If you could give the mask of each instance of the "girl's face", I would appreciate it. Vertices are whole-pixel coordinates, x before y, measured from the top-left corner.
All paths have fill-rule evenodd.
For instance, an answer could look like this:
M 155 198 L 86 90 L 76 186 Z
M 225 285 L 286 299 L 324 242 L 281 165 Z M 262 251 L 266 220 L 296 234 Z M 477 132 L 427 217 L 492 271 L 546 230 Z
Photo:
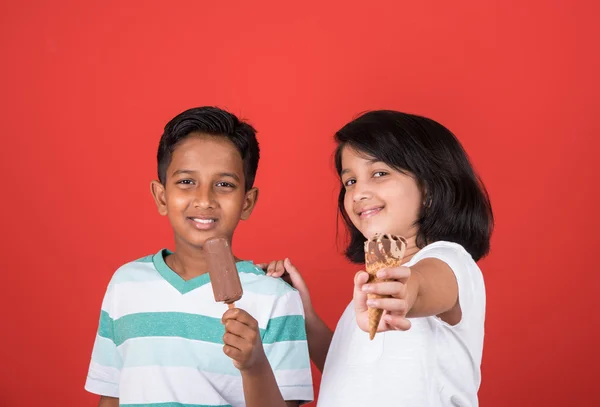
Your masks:
M 367 239 L 378 233 L 387 233 L 401 236 L 414 241 L 418 231 L 416 224 L 420 214 L 423 203 L 423 196 L 416 180 L 412 174 L 403 174 L 384 163 L 371 158 L 350 147 L 344 147 L 342 151 L 342 169 L 340 176 L 345 189 L 344 207 L 353 224 Z

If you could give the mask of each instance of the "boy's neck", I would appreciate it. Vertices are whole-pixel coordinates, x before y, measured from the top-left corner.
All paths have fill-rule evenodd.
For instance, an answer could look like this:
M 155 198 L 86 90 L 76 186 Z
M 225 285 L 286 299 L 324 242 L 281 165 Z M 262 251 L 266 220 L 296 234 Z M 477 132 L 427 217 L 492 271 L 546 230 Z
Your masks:
M 168 267 L 186 281 L 207 273 L 208 271 L 208 263 L 205 251 L 201 248 L 194 247 L 176 240 L 175 243 L 175 252 L 172 254 L 166 257 L 165 261 Z M 234 256 L 236 262 L 241 260 Z

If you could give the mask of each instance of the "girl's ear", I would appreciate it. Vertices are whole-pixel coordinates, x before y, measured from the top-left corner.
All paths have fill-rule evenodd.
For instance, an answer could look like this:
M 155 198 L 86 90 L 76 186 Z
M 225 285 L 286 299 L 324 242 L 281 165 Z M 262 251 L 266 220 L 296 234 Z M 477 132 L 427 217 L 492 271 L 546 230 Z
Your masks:
M 432 197 L 430 196 L 429 189 L 427 185 L 424 181 L 420 181 L 422 182 L 419 182 L 423 201 L 423 208 L 427 209 L 431 207 L 432 203 Z

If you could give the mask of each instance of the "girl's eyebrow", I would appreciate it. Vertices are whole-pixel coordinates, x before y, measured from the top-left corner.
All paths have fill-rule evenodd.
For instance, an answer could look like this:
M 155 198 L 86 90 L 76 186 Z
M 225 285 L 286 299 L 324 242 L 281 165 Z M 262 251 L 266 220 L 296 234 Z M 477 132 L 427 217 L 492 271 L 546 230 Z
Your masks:
M 367 159 L 366 161 L 368 165 L 371 165 L 379 163 L 383 163 L 384 162 L 380 160 L 375 158 L 369 158 L 371 159 Z M 350 172 L 351 172 L 351 170 L 347 168 L 345 168 L 340 172 L 340 176 L 342 176 Z
M 375 158 L 373 158 L 366 161 L 371 165 L 379 163 L 383 163 L 384 162 L 380 160 Z

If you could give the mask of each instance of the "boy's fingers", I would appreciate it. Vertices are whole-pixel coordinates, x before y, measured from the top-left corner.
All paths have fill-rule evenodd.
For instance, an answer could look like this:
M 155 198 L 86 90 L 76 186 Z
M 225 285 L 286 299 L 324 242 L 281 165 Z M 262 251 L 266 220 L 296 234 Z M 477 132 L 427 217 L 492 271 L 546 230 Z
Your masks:
M 223 351 L 226 355 L 235 360 L 241 360 L 242 356 L 243 356 L 242 351 L 237 348 L 233 347 L 229 345 L 224 345 L 223 347 Z
M 242 323 L 235 319 L 230 319 L 225 322 L 225 331 L 231 334 L 235 335 L 239 337 L 244 337 L 247 333 L 250 330 L 248 326 Z
M 222 322 L 226 325 L 229 320 L 234 320 L 239 322 L 245 325 L 254 330 L 258 330 L 258 324 L 256 320 L 249 314 L 245 311 L 241 309 L 237 308 L 232 308 L 234 309 L 227 310 L 224 314 L 222 318 Z
M 244 348 L 245 342 L 245 340 L 239 336 L 233 334 L 229 332 L 226 332 L 223 337 L 223 341 L 225 345 L 235 348 L 240 351 Z
M 246 345 L 251 344 L 255 344 L 260 335 L 258 328 L 254 329 L 236 320 L 228 320 L 225 325 L 226 333 L 236 337 L 240 339 L 239 344 L 245 343 Z M 237 347 L 241 350 L 244 350 L 244 347 Z

